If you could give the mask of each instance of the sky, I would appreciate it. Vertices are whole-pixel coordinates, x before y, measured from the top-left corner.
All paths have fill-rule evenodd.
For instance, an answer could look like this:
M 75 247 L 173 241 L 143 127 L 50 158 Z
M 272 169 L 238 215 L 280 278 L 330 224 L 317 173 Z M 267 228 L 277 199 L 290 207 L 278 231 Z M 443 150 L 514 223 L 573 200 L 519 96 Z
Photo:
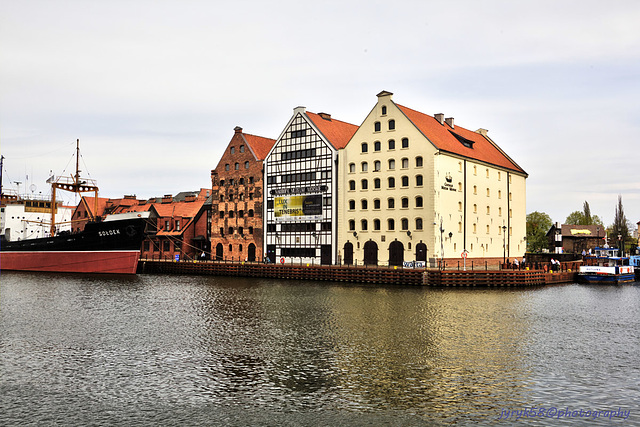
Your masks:
M 246 133 L 277 139 L 297 105 L 359 126 L 376 103 L 379 91 L 391 91 L 395 102 L 430 115 L 441 112 L 466 129 L 488 128 L 490 137 L 527 172 L 527 212 L 542 211 L 561 224 L 572 211 L 582 210 L 585 200 L 606 225 L 612 224 L 619 195 L 629 222 L 640 222 L 640 101 L 640 2 L 631 0 L 592 1 L 398 0 L 335 1 L 99 0 L 0 0 L 0 150 L 4 158 L 3 187 L 16 189 L 15 181 L 22 182 L 20 192 L 50 193 L 45 181 L 51 174 L 68 176 L 75 170 L 75 141 L 80 138 L 82 174 L 98 181 L 102 198 L 136 194 L 141 199 L 210 187 L 210 175 L 238 125 Z

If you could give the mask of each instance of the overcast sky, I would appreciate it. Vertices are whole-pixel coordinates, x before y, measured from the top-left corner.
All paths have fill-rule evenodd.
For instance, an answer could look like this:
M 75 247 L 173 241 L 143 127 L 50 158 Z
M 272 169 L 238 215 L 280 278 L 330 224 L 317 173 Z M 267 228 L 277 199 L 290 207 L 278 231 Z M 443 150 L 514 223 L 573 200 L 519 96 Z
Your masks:
M 49 193 L 45 182 L 51 169 L 56 175 L 72 173 L 76 138 L 81 140 L 83 174 L 98 180 L 103 198 L 132 194 L 145 198 L 210 186 L 210 175 L 238 125 L 251 134 L 277 139 L 297 105 L 359 126 L 384 90 L 394 93 L 393 101 L 430 115 L 442 113 L 467 129 L 487 128 L 492 139 L 527 172 L 527 212 L 544 211 L 560 223 L 586 201 L 607 226 L 612 223 L 618 196 L 622 195 L 626 217 L 635 224 L 640 220 L 640 1 L 516 1 L 440 0 L 294 1 L 92 0 L 66 1 L 0 0 L 0 149 L 5 158 L 3 178 L 5 188 L 17 180 L 37 186 L 35 192 Z

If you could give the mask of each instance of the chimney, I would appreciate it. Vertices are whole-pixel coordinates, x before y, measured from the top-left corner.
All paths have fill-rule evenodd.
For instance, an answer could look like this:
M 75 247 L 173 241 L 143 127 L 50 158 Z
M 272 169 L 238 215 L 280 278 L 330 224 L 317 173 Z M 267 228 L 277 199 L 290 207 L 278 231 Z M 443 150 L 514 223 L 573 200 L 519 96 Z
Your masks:
M 238 126 L 237 125 L 234 129 L 235 133 L 237 134 L 242 133 L 242 129 L 243 131 L 242 127 Z
M 434 118 L 442 125 L 444 124 L 444 114 L 442 113 L 436 113 L 438 114 L 434 114 Z
M 480 128 L 475 132 L 483 136 L 487 137 L 488 135 L 488 130 L 486 129 Z
M 166 203 L 171 203 L 172 201 L 172 195 L 170 194 L 166 195 L 164 195 L 162 199 L 161 203 L 165 204 Z
M 453 130 L 454 126 L 454 118 L 452 117 L 445 119 L 446 124 L 448 124 Z
M 326 113 L 321 112 L 317 114 L 323 119 L 326 120 L 331 121 L 331 115 L 327 113 Z

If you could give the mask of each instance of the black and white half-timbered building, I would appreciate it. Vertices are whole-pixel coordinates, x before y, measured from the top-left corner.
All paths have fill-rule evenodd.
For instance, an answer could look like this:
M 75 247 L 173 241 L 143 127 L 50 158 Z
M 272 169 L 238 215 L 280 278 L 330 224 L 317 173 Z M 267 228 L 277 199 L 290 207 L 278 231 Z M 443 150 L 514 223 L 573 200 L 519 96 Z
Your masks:
M 307 112 L 304 107 L 297 107 L 285 128 L 264 160 L 265 186 L 264 220 L 265 224 L 264 252 L 268 262 L 287 263 L 336 264 L 337 258 L 338 211 L 337 206 L 338 177 L 337 173 L 338 151 L 346 146 L 358 127 L 351 124 L 333 119 L 329 114 Z

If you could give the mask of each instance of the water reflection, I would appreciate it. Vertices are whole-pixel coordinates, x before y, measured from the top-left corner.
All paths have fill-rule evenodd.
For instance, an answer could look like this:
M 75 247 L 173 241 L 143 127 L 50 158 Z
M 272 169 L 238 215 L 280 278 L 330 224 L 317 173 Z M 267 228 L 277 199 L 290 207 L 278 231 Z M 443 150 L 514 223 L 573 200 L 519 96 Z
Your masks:
M 380 424 L 401 420 L 405 423 L 495 422 L 505 407 L 515 409 L 533 405 L 589 407 L 596 405 L 629 406 L 640 397 L 638 362 L 640 303 L 638 287 L 603 288 L 576 285 L 525 290 L 442 290 L 210 277 L 145 276 L 127 277 L 3 274 L 0 290 L 0 393 L 0 423 L 20 420 L 28 408 L 35 421 L 46 423 L 52 413 L 62 413 L 63 420 L 114 423 L 174 423 L 177 417 L 186 424 L 273 424 L 273 419 L 285 424 L 314 425 L 317 421 Z

